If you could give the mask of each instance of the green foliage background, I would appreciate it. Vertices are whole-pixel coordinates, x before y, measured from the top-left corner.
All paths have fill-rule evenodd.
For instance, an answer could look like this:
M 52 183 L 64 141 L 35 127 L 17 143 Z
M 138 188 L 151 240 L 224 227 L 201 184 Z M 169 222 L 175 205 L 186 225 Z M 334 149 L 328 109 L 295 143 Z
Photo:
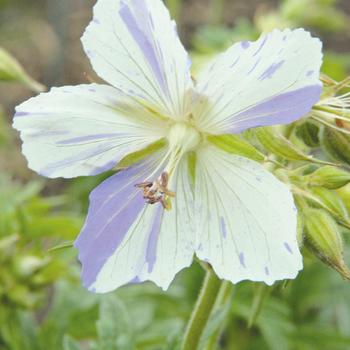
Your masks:
M 75 250 L 70 247 L 80 229 L 87 209 L 89 192 L 108 175 L 64 181 L 40 178 L 26 169 L 26 164 L 21 155 L 18 137 L 10 128 L 14 106 L 43 87 L 27 75 L 6 51 L 0 51 L 0 326 L 0 350 L 110 350 L 177 349 L 203 278 L 203 271 L 196 261 L 191 268 L 180 273 L 168 292 L 164 293 L 152 284 L 130 285 L 108 295 L 94 295 L 81 288 Z M 315 258 L 310 250 L 304 249 L 305 267 L 296 280 L 269 287 L 258 283 L 244 282 L 227 290 L 227 297 L 215 309 L 201 341 L 201 349 L 256 350 L 317 350 L 350 350 L 350 284 L 341 278 L 339 274 Z M 256 39 L 262 31 L 278 28 L 304 26 L 324 40 L 326 53 L 323 72 L 337 80 L 343 80 L 350 72 L 350 7 L 348 1 L 321 0 L 247 1 L 230 0 L 192 1 L 168 0 L 168 5 L 179 23 L 181 33 L 192 53 L 195 71 L 215 54 L 240 39 Z M 77 84 L 96 78 L 91 71 L 78 41 L 84 27 L 88 22 L 93 1 L 38 1 L 0 0 L 0 45 L 15 55 L 30 74 L 45 85 Z M 298 152 L 341 164 L 346 168 L 350 163 L 350 139 L 345 135 L 344 148 L 330 152 L 326 145 L 327 133 L 337 133 L 309 119 L 281 132 Z M 312 193 L 322 202 L 345 241 L 345 261 L 349 253 L 350 186 L 335 190 L 320 186 Z M 265 154 L 284 164 L 298 168 L 309 163 L 302 159 L 290 159 L 284 154 L 276 153 L 259 140 L 259 131 L 242 136 Z M 296 183 L 320 166 L 312 163 L 293 179 Z M 281 178 L 289 175 L 274 169 Z

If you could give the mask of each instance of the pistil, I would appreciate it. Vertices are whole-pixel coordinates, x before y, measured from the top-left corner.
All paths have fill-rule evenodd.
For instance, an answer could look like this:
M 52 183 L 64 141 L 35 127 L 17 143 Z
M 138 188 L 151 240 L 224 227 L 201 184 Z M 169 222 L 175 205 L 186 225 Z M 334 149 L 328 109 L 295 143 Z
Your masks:
M 169 210 L 171 209 L 171 198 L 175 198 L 176 193 L 167 188 L 170 180 L 183 156 L 188 152 L 193 150 L 201 143 L 201 134 L 192 126 L 182 121 L 171 126 L 167 137 L 169 148 L 164 160 L 160 163 L 163 164 L 167 160 L 167 164 L 159 177 L 154 181 L 146 181 L 135 186 L 142 189 L 143 197 L 147 204 L 152 204 L 161 203 L 164 209 Z

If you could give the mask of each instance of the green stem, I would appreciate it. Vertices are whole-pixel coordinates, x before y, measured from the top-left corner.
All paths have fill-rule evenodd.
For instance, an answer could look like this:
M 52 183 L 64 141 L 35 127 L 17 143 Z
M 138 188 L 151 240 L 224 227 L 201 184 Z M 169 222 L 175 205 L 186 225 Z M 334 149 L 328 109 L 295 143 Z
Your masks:
M 260 283 L 255 287 L 257 287 L 254 293 L 254 296 L 252 304 L 248 321 L 248 328 L 252 328 L 256 321 L 256 320 L 260 313 L 262 309 L 263 305 L 270 290 L 269 289 L 264 283 Z
M 233 286 L 232 282 L 224 281 L 221 285 L 214 308 L 214 311 L 222 307 L 226 304 L 231 301 L 233 294 Z M 218 328 L 210 338 L 206 346 L 206 350 L 214 350 L 216 347 L 220 336 L 226 323 L 226 316 L 225 318 L 225 322 L 221 324 Z M 227 311 L 227 315 L 230 310 L 228 306 Z
M 191 316 L 189 321 L 187 327 L 182 345 L 181 350 L 197 350 L 198 346 L 201 336 L 209 318 L 214 305 L 221 286 L 221 281 L 216 275 L 210 267 L 207 271 L 203 284 L 202 288 Z

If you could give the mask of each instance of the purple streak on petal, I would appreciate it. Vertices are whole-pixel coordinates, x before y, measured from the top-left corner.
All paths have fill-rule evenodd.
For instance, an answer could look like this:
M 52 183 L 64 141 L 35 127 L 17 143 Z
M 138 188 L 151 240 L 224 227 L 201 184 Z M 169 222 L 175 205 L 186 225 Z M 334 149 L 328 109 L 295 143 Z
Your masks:
M 242 267 L 246 268 L 245 260 L 245 256 L 243 252 L 242 251 L 239 255 L 239 260 Z
M 79 251 L 79 259 L 82 264 L 82 278 L 84 286 L 89 287 L 94 283 L 100 271 L 109 258 L 113 255 L 124 239 L 127 233 L 142 211 L 145 207 L 145 202 L 139 189 L 135 188 L 135 184 L 143 182 L 144 180 L 155 167 L 156 163 L 154 158 L 147 158 L 147 159 L 130 168 L 120 172 L 106 180 L 91 192 L 90 197 L 90 204 L 88 214 L 84 225 L 74 245 Z M 156 250 L 156 242 L 152 241 L 145 249 L 145 253 L 151 266 L 155 261 L 152 249 Z M 149 235 L 147 239 L 156 240 L 156 233 L 157 224 L 159 229 L 160 224 L 156 216 L 155 220 Z M 140 280 L 137 275 L 138 271 L 135 271 L 135 277 L 129 283 L 136 283 Z M 156 172 L 155 177 L 159 176 L 161 172 Z M 141 257 L 135 257 L 135 262 L 136 260 Z
M 74 245 L 79 251 L 79 259 L 83 265 L 82 274 L 83 284 L 88 287 L 92 285 L 95 281 L 99 272 L 108 259 L 116 250 L 123 240 L 130 227 L 134 222 L 140 213 L 145 204 L 143 199 L 138 190 L 133 185 L 144 180 L 136 176 L 141 172 L 140 166 L 137 166 L 118 173 L 105 181 L 91 192 L 90 197 L 90 205 L 87 217 L 83 228 L 79 236 Z
M 141 282 L 138 276 L 135 277 L 131 280 L 127 283 L 129 284 L 137 284 L 141 283 Z
M 261 57 L 259 57 L 256 61 L 252 68 L 247 72 L 247 75 L 251 74 L 255 69 L 260 61 L 261 59 Z
M 64 168 L 73 164 L 73 163 L 84 162 L 86 166 L 91 166 L 91 175 L 100 173 L 113 167 L 119 159 L 121 157 L 117 154 L 114 160 L 108 160 L 105 165 L 98 167 L 90 162 L 89 158 L 99 155 L 110 150 L 112 146 L 108 143 L 102 143 L 92 149 L 89 149 L 74 155 L 63 160 L 52 163 L 47 166 L 38 173 L 43 176 L 50 177 L 56 170 L 60 168 Z
M 14 116 L 15 117 L 20 117 L 27 116 L 31 114 L 30 112 L 16 112 Z
M 265 273 L 267 276 L 270 275 L 270 272 L 268 267 L 266 266 L 264 269 Z
M 99 25 L 100 23 L 100 21 L 95 17 L 94 16 L 93 21 L 94 23 Z
M 256 127 L 290 123 L 298 119 L 308 113 L 314 104 L 319 100 L 322 90 L 321 85 L 311 85 L 293 91 L 274 96 L 268 100 L 263 102 L 240 113 L 231 117 L 232 125 L 228 132 L 235 133 L 239 133 L 247 129 Z
M 311 77 L 309 76 L 313 75 L 314 71 L 313 70 L 309 70 L 306 74 L 307 77 Z
M 268 68 L 266 70 L 258 79 L 258 80 L 263 81 L 263 80 L 272 78 L 275 73 L 276 72 L 281 68 L 285 61 L 286 60 L 282 60 L 282 61 L 273 64 Z
M 61 136 L 66 135 L 69 133 L 66 131 L 46 131 L 44 132 L 40 131 L 35 133 L 34 133 L 29 136 L 34 137 L 44 137 Z
M 254 56 L 256 56 L 261 50 L 264 46 L 267 40 L 268 36 L 267 34 L 263 39 L 257 50 L 253 55 Z
M 98 166 L 94 165 L 94 166 L 91 171 L 90 170 L 89 176 L 94 176 L 105 172 L 110 170 L 117 165 L 118 161 L 120 157 L 117 158 L 117 159 L 109 161 L 104 164 L 100 166 Z
M 227 236 L 227 230 L 225 221 L 223 217 L 220 217 L 220 219 L 221 233 L 222 233 L 224 238 L 228 237 Z
M 120 6 L 119 13 L 122 19 L 133 38 L 138 45 L 151 67 L 164 92 L 168 94 L 168 91 L 164 75 L 164 72 L 160 63 L 157 58 L 157 53 L 155 47 L 154 38 L 152 37 L 151 20 L 151 16 L 143 0 L 132 1 L 130 5 L 133 9 L 134 13 L 130 9 L 129 5 L 122 0 Z
M 65 145 L 81 143 L 89 141 L 94 141 L 111 138 L 122 135 L 119 133 L 107 133 L 105 134 L 101 134 L 89 135 L 73 138 L 56 142 L 56 144 L 61 145 Z
M 248 41 L 243 41 L 241 42 L 241 46 L 244 50 L 245 49 L 249 48 L 250 44 L 250 42 Z
M 287 251 L 291 254 L 293 254 L 293 252 L 290 246 L 287 242 L 284 242 L 284 245 Z
M 238 58 L 231 64 L 230 68 L 232 68 L 237 64 L 240 59 L 240 57 L 236 57 Z
M 158 206 L 154 215 L 153 223 L 150 231 L 148 239 L 148 243 L 146 253 L 146 261 L 148 264 L 148 272 L 151 273 L 153 269 L 156 260 L 157 252 L 157 247 L 158 235 L 160 230 L 162 219 L 164 213 L 164 209 L 161 205 L 157 204 Z

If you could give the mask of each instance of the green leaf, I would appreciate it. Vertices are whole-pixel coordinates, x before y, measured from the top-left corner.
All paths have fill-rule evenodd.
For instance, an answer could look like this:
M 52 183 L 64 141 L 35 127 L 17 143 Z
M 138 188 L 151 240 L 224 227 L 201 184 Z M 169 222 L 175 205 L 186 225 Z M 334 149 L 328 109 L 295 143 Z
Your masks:
M 101 302 L 99 319 L 96 324 L 98 336 L 98 350 L 130 350 L 134 349 L 134 344 L 132 331 L 131 320 L 129 319 L 127 310 L 121 300 L 116 295 L 111 294 L 105 295 Z
M 78 342 L 76 342 L 73 338 L 68 335 L 65 335 L 63 341 L 63 350 L 80 350 L 80 346 Z
M 319 164 L 329 164 L 329 163 L 316 159 L 304 153 L 285 137 L 274 127 L 262 127 L 254 129 L 257 138 L 261 144 L 267 151 L 272 153 L 277 156 L 290 160 L 299 161 L 306 161 Z

